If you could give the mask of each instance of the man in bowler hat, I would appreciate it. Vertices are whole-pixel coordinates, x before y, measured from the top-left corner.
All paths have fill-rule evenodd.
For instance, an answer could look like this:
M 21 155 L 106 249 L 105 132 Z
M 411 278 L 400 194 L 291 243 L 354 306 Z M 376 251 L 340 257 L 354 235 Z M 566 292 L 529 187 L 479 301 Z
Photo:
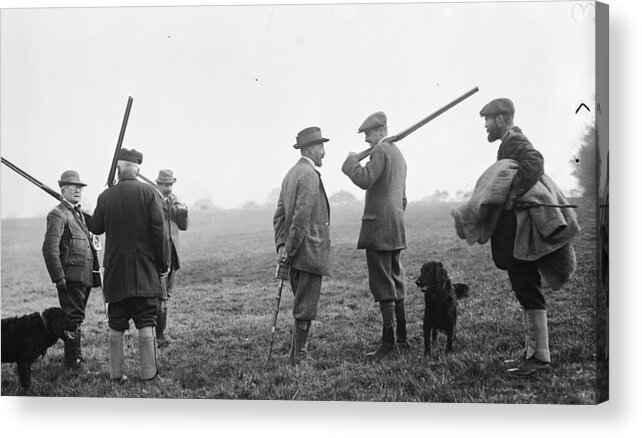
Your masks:
M 188 210 L 186 205 L 180 202 L 173 192 L 173 186 L 176 180 L 171 169 L 163 169 L 159 171 L 156 183 L 163 198 L 163 211 L 166 222 L 169 228 L 167 235 L 169 240 L 167 249 L 170 255 L 170 270 L 165 283 L 166 291 L 166 299 L 162 299 L 158 315 L 156 327 L 156 336 L 159 347 L 163 347 L 169 344 L 169 340 L 165 333 L 168 313 L 167 306 L 167 302 L 172 294 L 177 272 L 180 268 L 180 263 L 178 251 L 179 237 L 179 231 L 186 231 L 188 227 Z
M 56 285 L 60 305 L 74 329 L 65 331 L 64 348 L 64 366 L 77 372 L 82 370 L 81 333 L 81 325 L 84 320 L 86 307 L 92 286 L 100 286 L 100 277 L 93 274 L 99 269 L 96 251 L 92 245 L 93 236 L 88 227 L 89 214 L 80 210 L 82 189 L 87 185 L 81 181 L 77 172 L 73 170 L 63 172 L 58 182 L 61 190 L 61 202 L 47 216 L 47 225 L 42 250 L 46 266 L 51 279 Z
M 488 142 L 501 141 L 497 154 L 497 160 L 512 159 L 518 163 L 517 173 L 512 183 L 508 201 L 498 220 L 495 231 L 491 238 L 491 247 L 493 259 L 498 269 L 507 270 L 512 289 L 524 310 L 525 340 L 524 361 L 518 366 L 506 371 L 519 375 L 526 375 L 550 368 L 551 361 L 548 342 L 546 303 L 542 290 L 542 284 L 536 261 L 517 260 L 513 256 L 517 223 L 515 211 L 512 207 L 513 200 L 524 194 L 537 183 L 544 173 L 544 159 L 518 127 L 513 125 L 515 109 L 512 101 L 506 98 L 499 98 L 491 101 L 481 109 L 480 116 L 484 117 Z
M 294 294 L 292 340 L 289 363 L 295 366 L 309 361 L 307 353 L 307 346 L 311 323 L 317 316 L 322 280 L 322 276 L 330 275 L 331 265 L 330 242 L 329 232 L 330 210 L 325 190 L 319 173 L 314 167 L 321 167 L 325 152 L 324 143 L 330 140 L 323 137 L 318 127 L 310 127 L 298 132 L 294 148 L 300 150 L 301 158 L 288 172 L 283 180 L 278 202 L 273 221 L 275 233 L 275 242 L 279 262 L 290 266 L 289 281 Z
M 397 356 L 400 348 L 405 349 L 409 348 L 407 340 L 405 305 L 405 278 L 401 260 L 401 250 L 406 249 L 404 214 L 407 203 L 406 194 L 406 178 L 407 166 L 402 153 L 394 143 L 387 141 L 387 120 L 384 112 L 377 112 L 367 117 L 357 131 L 364 134 L 366 142 L 373 148 L 369 161 L 362 167 L 355 153 L 350 153 L 343 164 L 342 171 L 360 188 L 366 190 L 364 213 L 357 248 L 366 250 L 366 257 L 370 289 L 375 301 L 379 303 L 383 324 L 382 340 L 380 346 L 367 356 L 378 360 L 386 357 Z M 394 324 L 396 319 L 396 341 L 395 343 Z
M 161 194 L 149 184 L 138 181 L 139 166 L 143 160 L 143 155 L 134 149 L 130 150 L 122 148 L 118 157 L 118 183 L 104 191 L 98 198 L 97 205 L 92 217 L 91 230 L 97 234 L 106 233 L 104 260 L 104 296 L 108 305 L 110 378 L 116 381 L 124 380 L 124 332 L 129 329 L 129 319 L 133 320 L 139 332 L 138 348 L 141 380 L 151 380 L 158 375 L 154 334 L 156 318 L 164 291 L 161 282 L 168 273 L 169 265 L 164 247 L 166 240 Z

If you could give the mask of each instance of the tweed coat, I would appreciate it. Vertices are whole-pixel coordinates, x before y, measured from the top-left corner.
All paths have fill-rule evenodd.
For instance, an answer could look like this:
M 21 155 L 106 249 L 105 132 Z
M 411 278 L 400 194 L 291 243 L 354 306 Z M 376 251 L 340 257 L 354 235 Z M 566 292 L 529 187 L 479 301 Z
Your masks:
M 404 213 L 407 204 L 406 193 L 406 181 L 407 165 L 401 152 L 395 144 L 383 142 L 373 148 L 370 159 L 365 166 L 361 166 L 355 155 L 348 156 L 342 167 L 342 171 L 359 187 L 366 190 L 365 204 L 362 219 L 362 223 L 357 248 L 384 251 L 402 250 L 406 248 Z
M 132 297 L 163 297 L 164 291 L 160 281 L 160 274 L 168 269 L 168 258 L 163 246 L 167 239 L 162 208 L 162 199 L 160 193 L 150 185 L 140 182 L 133 176 L 121 175 L 117 184 L 106 190 L 98 197 L 97 205 L 91 220 L 91 230 L 96 234 L 106 233 L 105 248 L 103 264 L 104 268 L 104 285 L 103 292 L 107 303 L 119 302 Z
M 275 244 L 278 252 L 280 246 L 285 245 L 286 254 L 291 258 L 293 267 L 301 271 L 327 276 L 331 274 L 331 260 L 329 226 L 330 220 L 330 210 L 326 193 L 319 175 L 312 163 L 302 157 L 289 171 L 283 180 L 276 211 L 273 220 L 275 235 Z
M 43 255 L 48 272 L 52 281 L 56 282 L 64 278 L 67 282 L 80 283 L 86 287 L 93 286 L 92 269 L 94 262 L 94 253 L 91 246 L 88 228 L 79 214 L 75 212 L 72 206 L 65 202 L 62 202 L 47 215 L 47 225 L 42 250 Z
M 511 187 L 511 198 L 520 197 L 534 186 L 544 174 L 544 159 L 540 152 L 536 150 L 523 133 L 519 127 L 513 126 L 503 137 L 497 153 L 497 160 L 508 159 L 515 160 L 518 164 L 517 173 L 513 179 Z M 501 269 L 505 269 L 519 262 L 513 257 L 516 228 L 516 220 L 515 213 L 513 209 L 503 211 L 500 216 L 494 232 L 491 238 L 491 246 L 494 263 Z
M 163 211 L 165 219 L 169 221 L 170 233 L 169 231 L 170 248 L 169 250 L 172 257 L 172 269 L 180 269 L 180 260 L 178 251 L 179 243 L 179 231 L 186 231 L 188 227 L 188 211 L 186 206 L 178 201 L 178 199 L 175 194 L 171 194 L 163 200 Z

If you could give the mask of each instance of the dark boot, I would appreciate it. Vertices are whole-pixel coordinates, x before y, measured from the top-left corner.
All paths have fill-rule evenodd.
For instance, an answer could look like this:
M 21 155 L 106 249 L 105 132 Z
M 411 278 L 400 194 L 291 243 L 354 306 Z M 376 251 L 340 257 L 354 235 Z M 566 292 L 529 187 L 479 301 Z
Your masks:
M 296 366 L 305 363 L 309 363 L 309 358 L 307 352 L 307 344 L 311 323 L 312 322 L 307 321 L 295 320 L 293 325 L 292 340 L 292 344 L 289 361 L 290 365 Z
M 156 337 L 159 349 L 160 348 L 166 347 L 170 342 L 169 338 L 165 335 L 165 331 L 167 322 L 167 307 L 164 301 L 158 312 L 155 330 L 156 332 Z
M 382 341 L 380 345 L 376 351 L 367 353 L 366 356 L 371 359 L 380 360 L 384 358 L 392 357 L 396 357 L 399 355 L 399 351 L 398 347 L 395 342 L 394 331 L 392 327 L 385 327 L 384 325 L 382 337 Z
M 65 331 L 64 348 L 64 366 L 71 370 L 79 370 L 82 365 L 80 354 L 80 344 L 81 332 L 79 327 L 75 331 Z
M 411 346 L 407 339 L 406 320 L 397 320 L 396 342 L 399 350 L 403 351 L 410 350 Z

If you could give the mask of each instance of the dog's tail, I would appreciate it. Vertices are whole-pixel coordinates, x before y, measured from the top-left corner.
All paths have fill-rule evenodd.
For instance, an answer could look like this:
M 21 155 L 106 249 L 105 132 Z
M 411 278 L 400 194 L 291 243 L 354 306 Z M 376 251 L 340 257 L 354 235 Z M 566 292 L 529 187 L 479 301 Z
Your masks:
M 457 299 L 459 299 L 464 298 L 469 296 L 469 286 L 465 284 L 461 283 L 454 283 L 453 285 Z

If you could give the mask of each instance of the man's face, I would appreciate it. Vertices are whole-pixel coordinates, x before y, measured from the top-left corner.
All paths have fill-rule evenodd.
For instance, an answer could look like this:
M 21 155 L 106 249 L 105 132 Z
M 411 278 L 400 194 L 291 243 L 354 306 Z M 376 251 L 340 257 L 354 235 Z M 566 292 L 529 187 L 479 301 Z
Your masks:
M 501 117 L 497 115 L 485 116 L 485 126 L 487 133 L 487 138 L 489 142 L 493 142 L 496 140 L 501 138 L 502 125 L 501 122 Z
M 322 160 L 325 155 L 325 151 L 323 143 L 318 143 L 308 147 L 307 155 L 314 162 L 315 166 L 320 167 L 322 166 Z
M 167 197 L 172 192 L 173 184 L 171 183 L 157 183 L 158 186 L 161 193 L 164 197 Z
M 369 144 L 372 148 L 376 145 L 384 138 L 385 134 L 383 127 L 379 127 L 377 128 L 365 131 L 365 142 Z
M 81 194 L 83 187 L 74 185 L 66 185 L 61 188 L 61 192 L 62 196 L 65 200 L 73 205 L 78 204 L 81 200 Z

